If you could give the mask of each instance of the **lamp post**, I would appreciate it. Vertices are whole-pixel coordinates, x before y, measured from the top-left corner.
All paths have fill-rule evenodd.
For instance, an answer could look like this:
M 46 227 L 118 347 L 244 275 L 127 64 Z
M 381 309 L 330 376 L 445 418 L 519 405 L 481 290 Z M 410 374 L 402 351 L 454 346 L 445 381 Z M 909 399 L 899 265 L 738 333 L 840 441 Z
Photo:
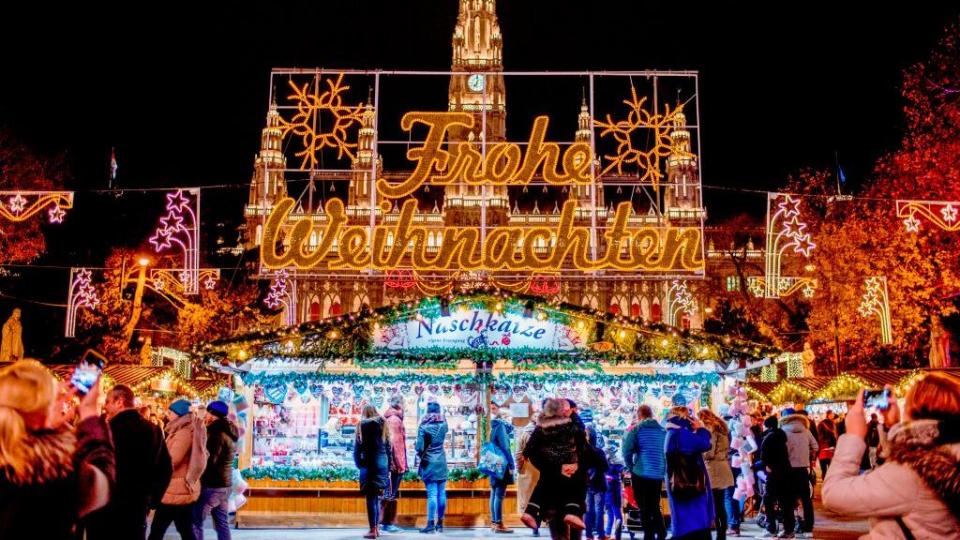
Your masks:
M 129 344 L 132 338 L 134 330 L 142 313 L 142 307 L 143 294 L 146 283 L 146 272 L 151 260 L 143 255 L 137 261 L 137 267 L 129 273 L 137 272 L 137 279 L 132 313 L 130 319 L 124 329 L 124 343 Z M 128 280 L 129 276 L 124 276 L 124 283 Z

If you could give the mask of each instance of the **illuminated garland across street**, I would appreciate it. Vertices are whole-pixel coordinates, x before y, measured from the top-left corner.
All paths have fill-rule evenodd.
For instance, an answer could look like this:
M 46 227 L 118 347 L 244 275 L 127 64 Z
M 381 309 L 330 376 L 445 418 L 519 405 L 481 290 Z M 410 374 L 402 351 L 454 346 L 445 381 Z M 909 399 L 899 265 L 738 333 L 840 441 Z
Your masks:
M 24 222 L 48 207 L 48 222 L 52 224 L 61 224 L 66 216 L 66 210 L 72 208 L 74 192 L 65 191 L 0 191 L 0 217 L 11 222 Z
M 892 344 L 892 328 L 887 285 L 887 281 L 885 276 L 874 276 L 865 279 L 865 291 L 858 309 L 861 316 L 866 317 L 873 315 L 877 316 L 880 324 L 881 344 Z
M 77 312 L 80 308 L 95 309 L 99 305 L 100 301 L 95 289 L 92 284 L 92 275 L 90 270 L 85 268 L 71 268 L 66 313 L 65 336 L 70 338 L 75 337 Z
M 801 200 L 788 194 L 774 193 L 768 193 L 766 233 L 767 237 L 765 256 L 765 286 L 764 295 L 768 298 L 779 298 L 781 287 L 781 258 L 789 250 L 808 258 L 816 245 L 812 240 L 809 232 L 805 232 L 807 224 L 800 219 L 800 208 Z
M 897 217 L 902 218 L 907 232 L 919 233 L 922 221 L 916 216 L 921 216 L 927 221 L 944 231 L 953 232 L 960 230 L 960 201 L 934 201 L 912 200 L 896 200 Z
M 199 261 L 199 241 L 200 189 L 195 188 L 186 190 L 177 190 L 167 194 L 166 213 L 160 220 L 159 226 L 149 240 L 157 254 L 176 245 L 183 252 L 183 267 L 180 272 L 179 280 L 182 284 L 184 295 L 194 295 L 199 293 L 200 276 Z

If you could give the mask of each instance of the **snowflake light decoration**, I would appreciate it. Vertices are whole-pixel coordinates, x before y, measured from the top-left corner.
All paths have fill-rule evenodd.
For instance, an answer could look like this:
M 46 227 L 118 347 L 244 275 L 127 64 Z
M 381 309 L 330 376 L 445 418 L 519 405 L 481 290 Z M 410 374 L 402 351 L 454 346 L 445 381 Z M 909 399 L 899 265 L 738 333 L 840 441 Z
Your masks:
M 292 133 L 300 138 L 303 149 L 294 154 L 302 159 L 300 169 L 304 170 L 316 168 L 321 151 L 326 148 L 337 149 L 337 160 L 346 156 L 352 160 L 356 157 L 353 151 L 358 145 L 348 141 L 355 138 L 348 135 L 349 130 L 360 123 L 364 104 L 354 105 L 344 105 L 343 94 L 351 87 L 342 83 L 345 74 L 341 73 L 335 78 L 322 79 L 328 88 L 323 92 L 319 93 L 320 80 L 316 84 L 304 83 L 301 87 L 292 81 L 287 82 L 292 92 L 287 98 L 296 104 L 296 112 L 289 121 L 281 117 L 282 136 Z
M 612 137 L 617 144 L 615 154 L 603 155 L 608 163 L 601 172 L 601 176 L 614 170 L 622 176 L 625 165 L 636 165 L 640 173 L 640 182 L 645 182 L 657 187 L 663 176 L 660 167 L 660 160 L 669 156 L 674 149 L 670 133 L 674 121 L 678 113 L 682 113 L 682 106 L 671 111 L 668 104 L 666 114 L 654 114 L 645 109 L 646 97 L 638 98 L 636 88 L 631 87 L 631 98 L 622 102 L 630 109 L 625 119 L 616 120 L 608 113 L 605 120 L 595 120 L 594 125 L 602 129 L 600 137 Z M 647 143 L 640 143 L 641 139 Z

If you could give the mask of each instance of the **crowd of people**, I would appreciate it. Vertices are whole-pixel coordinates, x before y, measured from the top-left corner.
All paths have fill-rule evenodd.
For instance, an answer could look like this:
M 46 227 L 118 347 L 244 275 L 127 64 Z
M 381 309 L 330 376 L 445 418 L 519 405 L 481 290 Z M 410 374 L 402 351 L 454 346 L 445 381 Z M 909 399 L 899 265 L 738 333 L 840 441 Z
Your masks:
M 238 428 L 228 417 L 228 405 L 220 400 L 208 403 L 204 412 L 193 411 L 190 403 L 181 399 L 169 404 L 165 429 L 143 416 L 130 387 L 117 384 L 107 391 L 101 409 L 101 390 L 98 382 L 82 397 L 70 385 L 59 385 L 49 371 L 37 361 L 19 361 L 0 370 L 0 538 L 35 538 L 47 540 L 143 540 L 147 537 L 149 513 L 155 511 L 149 529 L 149 539 L 162 539 L 171 522 L 184 540 L 203 540 L 203 522 L 212 515 L 218 540 L 230 540 L 227 503 L 232 480 Z
M 910 387 L 902 413 L 896 397 L 868 417 L 861 392 L 842 420 L 830 412 L 817 423 L 804 410 L 788 408 L 765 417 L 719 415 L 708 409 L 693 411 L 679 394 L 659 420 L 651 407 L 643 404 L 618 445 L 582 419 L 573 400 L 548 397 L 519 432 L 491 406 L 489 446 L 503 458 L 503 472 L 490 478 L 490 521 L 493 534 L 510 534 L 503 508 L 508 486 L 516 484 L 520 520 L 537 535 L 544 524 L 554 537 L 573 538 L 569 531 L 582 531 L 589 540 L 607 540 L 622 521 L 622 494 L 637 508 L 644 540 L 664 540 L 669 532 L 660 505 L 665 490 L 670 514 L 670 538 L 678 540 L 739 537 L 745 506 L 759 509 L 764 537 L 812 537 L 815 524 L 813 498 L 819 465 L 824 506 L 841 515 L 870 519 L 870 538 L 960 538 L 960 385 L 950 376 L 930 372 Z M 37 361 L 19 361 L 0 370 L 0 538 L 89 539 L 144 539 L 161 540 L 172 523 L 183 539 L 203 539 L 203 522 L 211 516 L 219 540 L 230 539 L 228 511 L 238 430 L 224 401 L 212 401 L 198 412 L 184 399 L 169 404 L 163 430 L 142 414 L 130 388 L 119 384 L 107 391 L 101 409 L 99 384 L 81 397 L 62 385 Z M 414 465 L 427 492 L 427 523 L 420 533 L 444 533 L 448 471 L 444 443 L 449 431 L 439 403 L 430 401 L 417 427 L 414 463 L 408 463 L 402 399 L 394 398 L 382 416 L 372 404 L 364 406 L 353 451 L 370 524 L 366 539 L 401 530 L 396 526 L 400 479 Z
M 812 537 L 815 521 L 813 499 L 819 466 L 824 505 L 842 514 L 872 518 L 872 538 L 958 538 L 957 517 L 960 506 L 960 386 L 950 378 L 932 373 L 916 384 L 906 398 L 907 414 L 902 422 L 894 397 L 883 418 L 865 416 L 861 396 L 842 419 L 829 411 L 818 423 L 802 409 L 785 408 L 777 414 L 744 416 L 719 415 L 708 409 L 693 411 L 679 394 L 660 420 L 649 405 L 639 406 L 636 419 L 619 442 L 606 440 L 592 424 L 582 420 L 572 399 L 547 398 L 527 425 L 512 435 L 513 427 L 501 418 L 496 404 L 491 407 L 490 444 L 506 457 L 506 473 L 490 480 L 490 521 L 493 534 L 510 534 L 515 532 L 504 524 L 503 504 L 507 486 L 515 482 L 520 520 L 539 537 L 541 525 L 548 525 L 553 537 L 572 538 L 569 531 L 581 531 L 590 540 L 607 540 L 622 522 L 623 493 L 638 510 L 644 540 L 666 540 L 669 529 L 661 509 L 662 493 L 666 492 L 671 540 L 720 539 L 740 535 L 746 506 L 756 511 L 763 530 L 760 537 Z M 361 490 L 367 494 L 370 531 L 364 538 L 376 538 L 383 531 L 395 531 L 398 476 L 407 470 L 400 401 L 396 399 L 382 417 L 369 405 L 358 433 L 356 461 L 361 471 Z M 419 425 L 415 450 L 419 473 L 427 492 L 427 524 L 422 533 L 443 532 L 446 501 L 447 464 L 443 444 L 447 429 L 439 404 L 430 402 Z M 750 483 L 737 482 L 742 475 L 750 475 Z M 511 434 L 517 443 L 511 452 Z

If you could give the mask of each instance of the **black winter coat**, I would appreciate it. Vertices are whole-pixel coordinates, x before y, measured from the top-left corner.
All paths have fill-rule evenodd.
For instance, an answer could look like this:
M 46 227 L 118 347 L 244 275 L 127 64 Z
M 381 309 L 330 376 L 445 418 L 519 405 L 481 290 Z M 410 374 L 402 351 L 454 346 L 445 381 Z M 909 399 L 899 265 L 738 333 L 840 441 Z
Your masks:
M 79 519 L 81 499 L 89 499 L 94 488 L 91 482 L 93 469 L 98 469 L 111 484 L 114 479 L 114 454 L 106 422 L 100 418 L 90 418 L 77 425 L 76 434 L 67 430 L 46 430 L 28 435 L 29 459 L 34 466 L 33 474 L 28 480 L 16 479 L 10 469 L 0 468 L 0 539 L 68 540 L 78 537 L 75 529 Z
M 788 474 L 791 468 L 788 450 L 786 433 L 780 428 L 765 431 L 761 444 L 760 452 L 763 465 L 771 474 L 784 477 Z
M 147 420 L 135 409 L 129 409 L 116 414 L 109 422 L 116 454 L 116 484 L 111 495 L 110 505 L 91 515 L 87 521 L 87 535 L 90 540 L 137 538 L 141 521 L 145 525 L 148 509 L 159 504 L 172 476 L 172 464 L 163 434 L 159 427 Z
M 207 427 L 207 441 L 208 459 L 206 467 L 201 477 L 201 486 L 211 488 L 223 488 L 232 486 L 232 476 L 236 445 L 239 435 L 238 429 L 232 422 L 225 418 L 218 418 Z
M 357 438 L 354 448 L 354 458 L 355 464 L 359 470 L 360 492 L 367 494 L 374 494 L 386 488 L 389 483 L 389 475 L 388 442 L 384 440 L 383 431 L 386 427 L 382 417 L 361 420 L 357 430 Z

